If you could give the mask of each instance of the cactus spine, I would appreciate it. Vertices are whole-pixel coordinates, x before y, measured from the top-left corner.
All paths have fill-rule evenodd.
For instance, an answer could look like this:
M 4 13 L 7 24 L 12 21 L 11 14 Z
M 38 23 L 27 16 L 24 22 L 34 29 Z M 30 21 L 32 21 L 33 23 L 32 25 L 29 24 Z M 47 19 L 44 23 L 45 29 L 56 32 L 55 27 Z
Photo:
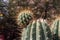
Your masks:
M 43 22 L 45 21 L 42 22 L 38 20 L 37 20 L 35 21 L 34 21 L 27 26 L 27 27 L 23 29 L 22 36 L 21 40 L 51 40 L 51 32 L 47 24 L 48 23 Z

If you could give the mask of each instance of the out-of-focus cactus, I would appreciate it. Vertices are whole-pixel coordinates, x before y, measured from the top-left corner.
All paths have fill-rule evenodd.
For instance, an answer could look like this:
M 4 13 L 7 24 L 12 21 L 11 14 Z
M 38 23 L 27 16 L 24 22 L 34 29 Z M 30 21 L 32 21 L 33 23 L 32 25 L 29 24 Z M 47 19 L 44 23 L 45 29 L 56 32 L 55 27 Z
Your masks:
M 59 40 L 60 36 L 60 19 L 56 19 L 58 20 L 55 20 L 51 26 L 51 30 L 53 35 L 53 37 L 55 40 Z
M 24 13 L 20 15 L 19 14 L 17 21 L 18 19 L 18 25 L 22 25 L 20 24 L 24 25 L 27 25 L 32 19 L 32 15 L 28 13 Z

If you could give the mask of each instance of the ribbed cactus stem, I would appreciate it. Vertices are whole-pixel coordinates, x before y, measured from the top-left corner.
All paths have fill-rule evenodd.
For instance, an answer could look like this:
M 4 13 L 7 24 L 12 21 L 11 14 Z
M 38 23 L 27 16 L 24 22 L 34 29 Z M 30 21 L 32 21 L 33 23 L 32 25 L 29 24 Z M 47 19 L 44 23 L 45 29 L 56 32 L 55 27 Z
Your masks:
M 22 34 L 22 40 L 25 40 L 26 36 L 25 37 L 26 33 L 27 33 L 27 34 L 29 37 L 30 39 L 30 32 L 31 26 L 30 28 L 31 25 L 31 24 L 27 26 L 30 26 L 25 29 L 24 27 Z M 27 32 L 25 31 L 29 31 Z M 28 40 L 28 38 L 26 39 Z
M 27 27 L 23 29 L 22 36 L 22 40 L 51 40 L 51 36 L 52 38 L 51 33 L 51 32 L 48 25 L 46 25 L 48 24 L 43 21 L 42 23 L 40 20 L 36 20 L 34 21 L 27 26 Z M 23 36 L 23 34 L 24 34 L 24 35 Z
M 52 34 L 57 36 L 60 37 L 60 19 L 56 19 L 58 20 L 55 20 L 51 26 L 53 26 L 51 28 Z

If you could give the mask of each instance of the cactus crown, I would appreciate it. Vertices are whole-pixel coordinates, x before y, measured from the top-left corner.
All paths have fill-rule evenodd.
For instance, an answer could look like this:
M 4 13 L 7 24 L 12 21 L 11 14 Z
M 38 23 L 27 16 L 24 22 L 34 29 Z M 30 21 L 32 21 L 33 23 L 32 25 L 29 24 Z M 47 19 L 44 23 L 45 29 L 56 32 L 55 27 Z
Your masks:
M 25 12 L 21 13 L 18 17 L 18 23 L 20 26 L 21 24 L 24 25 L 30 24 L 29 23 L 33 18 L 31 13 L 26 13 L 28 12 L 24 13 Z

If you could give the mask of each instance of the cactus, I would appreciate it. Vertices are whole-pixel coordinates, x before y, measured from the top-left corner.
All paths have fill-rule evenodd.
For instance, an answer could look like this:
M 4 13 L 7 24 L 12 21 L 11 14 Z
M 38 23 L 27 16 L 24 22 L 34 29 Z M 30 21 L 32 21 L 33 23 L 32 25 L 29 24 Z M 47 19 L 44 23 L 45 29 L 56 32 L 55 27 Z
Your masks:
M 58 20 L 55 20 L 51 26 L 51 31 L 53 35 L 53 37 L 55 40 L 59 40 L 60 34 L 60 19 L 56 19 Z
M 23 24 L 24 25 L 29 23 L 32 18 L 31 14 L 25 13 L 24 13 L 20 15 L 18 20 L 18 24 Z
M 51 40 L 51 36 L 52 38 L 51 33 L 51 32 L 49 28 L 49 27 L 45 21 L 42 21 L 42 22 L 38 20 L 37 20 L 35 21 L 34 21 L 27 26 L 27 27 L 23 29 L 21 40 Z

